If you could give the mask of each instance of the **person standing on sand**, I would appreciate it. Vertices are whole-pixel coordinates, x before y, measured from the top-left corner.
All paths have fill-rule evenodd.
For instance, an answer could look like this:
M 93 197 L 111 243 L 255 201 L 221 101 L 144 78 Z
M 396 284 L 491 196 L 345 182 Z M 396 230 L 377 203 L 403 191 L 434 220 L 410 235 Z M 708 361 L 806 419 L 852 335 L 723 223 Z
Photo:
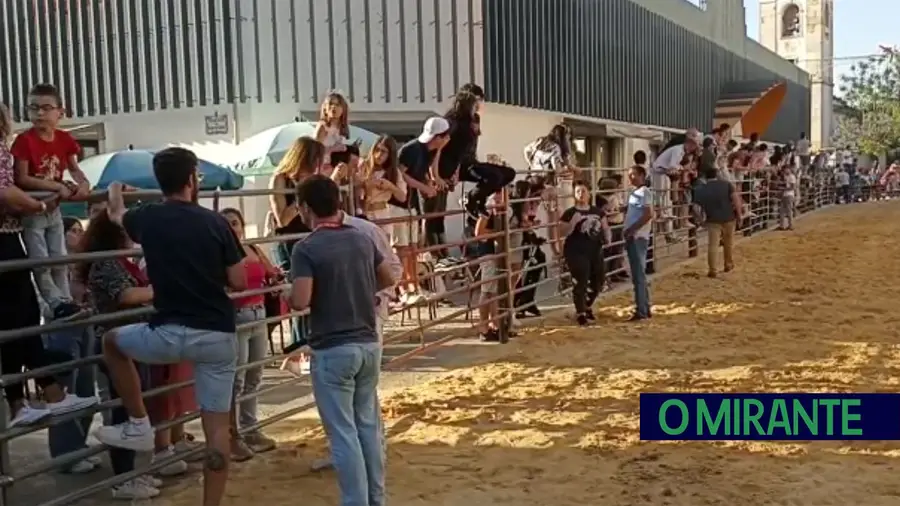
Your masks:
M 706 218 L 705 222 L 708 230 L 708 250 L 707 254 L 708 268 L 708 276 L 714 279 L 717 275 L 718 251 L 720 243 L 724 251 L 724 269 L 726 273 L 734 269 L 733 252 L 733 242 L 736 223 L 740 221 L 743 207 L 743 203 L 733 183 L 720 178 L 718 169 L 713 165 L 706 165 L 704 171 L 705 183 L 698 185 L 695 189 L 695 200 L 701 207 Z
M 384 483 L 384 437 L 377 391 L 381 366 L 382 346 L 379 339 L 376 294 L 396 283 L 392 268 L 371 239 L 357 229 L 344 223 L 338 186 L 325 176 L 314 175 L 302 182 L 297 189 L 297 200 L 300 212 L 313 229 L 312 233 L 294 246 L 291 263 L 290 305 L 295 311 L 310 309 L 308 346 L 312 349 L 310 375 L 318 411 L 330 445 L 343 505 L 383 506 L 385 502 Z

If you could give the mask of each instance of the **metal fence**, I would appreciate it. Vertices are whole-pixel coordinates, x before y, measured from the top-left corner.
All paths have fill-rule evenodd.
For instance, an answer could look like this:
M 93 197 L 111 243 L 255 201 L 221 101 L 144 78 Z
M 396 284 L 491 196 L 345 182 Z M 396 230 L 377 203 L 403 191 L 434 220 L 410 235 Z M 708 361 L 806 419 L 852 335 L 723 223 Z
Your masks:
M 507 340 L 512 315 L 526 306 L 516 304 L 516 295 L 549 283 L 558 283 L 560 288 L 532 301 L 539 305 L 568 293 L 564 260 L 551 251 L 564 240 L 558 236 L 558 216 L 572 201 L 571 184 L 562 181 L 559 195 L 534 195 L 506 202 L 534 204 L 541 207 L 542 224 L 513 224 L 506 206 L 498 212 L 504 216 L 502 229 L 480 237 L 462 238 L 443 244 L 416 248 L 415 253 L 425 268 L 422 274 L 414 273 L 412 282 L 419 286 L 442 286 L 443 290 L 413 304 L 394 310 L 391 317 L 415 322 L 411 329 L 389 332 L 384 341 L 386 348 L 398 343 L 415 343 L 414 347 L 395 356 L 385 363 L 386 368 L 398 367 L 411 358 L 466 334 L 435 337 L 432 329 L 444 323 L 468 318 L 483 305 L 497 301 L 499 310 L 495 318 L 500 330 L 501 343 Z M 32 425 L 9 427 L 9 411 L 6 401 L 0 404 L 0 506 L 8 506 L 10 488 L 34 477 L 60 469 L 107 450 L 102 444 L 47 460 L 30 462 L 26 466 L 12 467 L 8 445 L 13 440 L 49 427 L 73 422 L 120 405 L 120 400 L 106 400 L 87 409 L 51 418 Z M 650 273 L 697 255 L 705 241 L 704 228 L 694 224 L 689 192 L 677 190 L 653 191 L 659 202 L 674 202 L 656 209 L 647 268 Z M 67 330 L 82 331 L 87 343 L 86 349 L 93 350 L 97 337 L 94 332 L 95 325 L 112 326 L 150 315 L 154 309 L 148 307 L 92 315 L 82 320 L 58 322 L 0 332 L 0 343 L 5 345 L 21 338 Z M 738 186 L 749 212 L 740 229 L 745 236 L 770 230 L 777 222 L 780 192 L 763 179 L 746 179 Z M 547 235 L 547 263 L 537 267 L 548 271 L 546 278 L 530 284 L 519 281 L 528 269 L 516 263 L 516 254 L 531 246 L 512 247 L 511 237 L 526 231 Z M 72 491 L 41 504 L 47 506 L 66 505 L 141 475 L 153 472 L 192 455 L 182 453 L 128 473 L 101 480 L 83 489 Z M 35 370 L 21 371 L 0 371 L 0 387 L 29 381 L 42 376 L 72 374 L 76 371 L 95 370 L 102 357 L 93 355 Z M 75 253 L 61 258 L 27 259 L 0 262 L 0 272 L 141 255 L 140 249 L 88 253 Z M 427 254 L 450 248 L 463 248 L 474 242 L 495 239 L 498 246 L 495 254 L 471 258 L 442 269 L 435 269 Z M 830 182 L 803 179 L 797 202 L 797 214 L 808 213 L 832 204 L 837 196 Z M 273 190 L 241 190 L 237 191 L 201 192 L 200 199 L 218 211 L 223 197 L 265 197 L 273 194 Z M 456 208 L 445 212 L 375 221 L 396 226 L 420 226 L 425 219 L 461 217 L 466 211 Z M 626 195 L 627 187 L 599 190 L 599 177 L 621 169 L 583 169 L 580 178 L 591 181 L 593 196 Z M 610 247 L 606 259 L 613 267 L 607 274 L 624 273 L 626 263 L 621 247 L 624 243 L 620 237 Z M 278 413 L 251 427 L 241 427 L 242 432 L 256 430 L 308 409 L 313 405 L 301 405 Z M 439 318 L 435 304 L 466 293 L 469 301 Z M 259 396 L 304 382 L 305 378 L 293 378 L 262 388 L 237 400 Z M 305 315 L 301 312 L 292 312 L 239 326 L 239 330 L 262 324 L 280 324 Z M 305 233 L 248 239 L 245 243 L 268 244 L 301 239 Z M 496 296 L 475 302 L 472 298 L 482 284 L 494 282 L 499 284 Z M 146 391 L 145 398 L 156 397 L 190 385 L 194 381 L 184 381 Z M 232 298 L 281 292 L 290 286 L 286 284 L 232 294 Z M 196 419 L 199 413 L 185 414 L 156 428 L 164 428 Z M 276 355 L 241 366 L 239 370 L 262 367 L 283 355 Z M 480 266 L 495 263 L 497 275 L 486 278 L 479 275 Z M 158 192 L 140 191 L 129 194 L 129 198 L 151 199 L 160 197 Z M 93 200 L 106 198 L 102 192 L 92 195 Z M 196 454 L 204 451 L 198 447 L 189 453 Z

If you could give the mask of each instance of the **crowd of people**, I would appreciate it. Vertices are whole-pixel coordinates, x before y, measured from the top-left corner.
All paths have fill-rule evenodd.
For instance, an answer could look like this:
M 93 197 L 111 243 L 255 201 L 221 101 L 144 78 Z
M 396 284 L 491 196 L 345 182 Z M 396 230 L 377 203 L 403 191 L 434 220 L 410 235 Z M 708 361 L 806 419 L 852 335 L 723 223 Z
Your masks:
M 653 272 L 653 239 L 677 243 L 679 231 L 705 226 L 710 232 L 709 276 L 718 276 L 718 246 L 724 246 L 724 272 L 734 269 L 732 243 L 737 230 L 750 233 L 765 227 L 763 207 L 777 194 L 781 228 L 790 230 L 801 186 L 798 177 L 811 163 L 805 135 L 794 148 L 770 149 L 754 135 L 743 145 L 730 138 L 728 124 L 703 137 L 695 128 L 674 139 L 653 158 L 639 150 L 627 171 L 594 181 L 575 163 L 571 129 L 563 123 L 523 147 L 524 178 L 502 159 L 479 160 L 478 149 L 484 92 L 478 84 L 463 85 L 445 115 L 428 118 L 417 137 L 402 145 L 383 135 L 364 153 L 349 135 L 350 106 L 338 92 L 325 96 L 314 136 L 298 138 L 271 176 L 270 230 L 278 241 L 273 253 L 243 242 L 246 224 L 238 209 L 211 210 L 198 205 L 199 177 L 197 156 L 183 148 L 168 148 L 154 154 L 153 169 L 163 200 L 126 209 L 127 186 L 112 184 L 105 201 L 90 203 L 88 224 L 61 216 L 59 201 L 89 199 L 90 187 L 78 165 L 78 144 L 58 126 L 63 100 L 53 85 L 36 85 L 27 99 L 32 126 L 7 146 L 12 133 L 6 113 L 0 125 L 0 260 L 49 259 L 51 267 L 0 271 L 0 331 L 37 327 L 44 321 L 75 321 L 90 314 L 153 306 L 156 311 L 146 319 L 22 338 L 0 344 L 3 373 L 29 371 L 102 352 L 100 378 L 88 366 L 63 377 L 37 377 L 43 404 L 28 403 L 23 383 L 4 387 L 13 425 L 29 425 L 54 415 L 92 408 L 100 397 L 122 401 L 93 433 L 110 451 L 111 466 L 117 475 L 134 470 L 136 452 L 151 452 L 162 477 L 185 473 L 189 465 L 178 457 L 199 447 L 176 419 L 199 408 L 204 435 L 204 505 L 220 504 L 230 464 L 275 448 L 276 442 L 259 430 L 256 400 L 272 328 L 259 320 L 292 311 L 309 311 L 303 322 L 295 316 L 284 369 L 297 375 L 308 373 L 328 440 L 344 504 L 384 505 L 385 441 L 377 392 L 385 323 L 393 311 L 434 300 L 441 276 L 420 276 L 420 264 L 426 260 L 448 272 L 465 272 L 480 294 L 478 332 L 482 341 L 495 342 L 520 319 L 541 314 L 535 302 L 536 285 L 548 269 L 559 267 L 570 289 L 578 325 L 594 323 L 593 304 L 610 283 L 632 281 L 635 306 L 631 321 L 639 322 L 652 317 L 647 275 Z M 50 449 L 54 458 L 85 448 L 92 415 L 51 426 Z M 114 498 L 145 499 L 160 495 L 160 479 L 147 475 L 115 486 Z M 472 186 L 463 193 L 463 241 L 446 237 L 451 193 L 464 183 Z M 111 252 L 137 247 L 144 257 L 86 260 L 71 266 L 52 259 L 72 253 Z M 194 379 L 194 385 L 144 399 L 145 391 Z M 93 457 L 72 463 L 65 471 L 84 474 L 101 464 Z M 514 304 L 504 314 L 499 303 L 512 289 Z M 90 331 L 99 337 L 96 349 L 88 349 Z M 34 199 L 28 191 L 50 192 L 50 198 Z M 447 245 L 462 244 L 458 255 Z

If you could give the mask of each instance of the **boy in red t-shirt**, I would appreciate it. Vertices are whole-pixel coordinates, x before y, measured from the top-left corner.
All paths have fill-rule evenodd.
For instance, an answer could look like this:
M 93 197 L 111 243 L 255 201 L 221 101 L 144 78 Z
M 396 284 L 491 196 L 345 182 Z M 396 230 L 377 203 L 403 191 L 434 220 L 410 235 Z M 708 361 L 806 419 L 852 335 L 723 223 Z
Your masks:
M 64 225 L 58 205 L 59 200 L 81 200 L 87 198 L 89 191 L 89 184 L 78 164 L 79 144 L 69 133 L 57 128 L 63 112 L 61 97 L 56 87 L 49 84 L 38 84 L 29 92 L 27 109 L 33 126 L 17 136 L 10 149 L 16 160 L 16 184 L 23 189 L 55 192 L 59 197 L 49 202 L 47 212 L 23 218 L 23 238 L 30 258 L 41 258 L 66 256 Z M 48 268 L 35 268 L 34 273 L 41 294 L 53 312 L 54 319 L 71 319 L 85 314 L 81 308 L 72 302 L 70 291 L 67 265 L 61 265 Z M 74 183 L 62 179 L 67 170 Z

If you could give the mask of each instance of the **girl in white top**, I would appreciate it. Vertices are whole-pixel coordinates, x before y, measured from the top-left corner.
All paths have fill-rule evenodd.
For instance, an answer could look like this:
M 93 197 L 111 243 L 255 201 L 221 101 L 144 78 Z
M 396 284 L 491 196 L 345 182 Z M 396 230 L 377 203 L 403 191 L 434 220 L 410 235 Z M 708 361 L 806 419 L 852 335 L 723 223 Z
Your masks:
M 548 134 L 537 139 L 526 146 L 523 153 L 530 170 L 542 176 L 547 185 L 543 195 L 546 206 L 548 222 L 553 223 L 557 221 L 557 215 L 560 208 L 565 209 L 574 205 L 574 194 L 573 181 L 577 174 L 570 161 L 573 153 L 571 145 L 571 132 L 568 126 L 563 124 L 556 124 Z M 559 230 L 555 226 L 549 229 L 551 249 L 557 257 L 560 253 L 561 241 Z
M 391 201 L 406 202 L 407 192 L 405 180 L 401 177 L 398 165 L 398 151 L 396 143 L 392 137 L 383 135 L 375 142 L 363 164 L 362 185 L 365 212 L 368 219 L 373 220 L 381 220 L 398 216 L 407 216 L 408 212 L 402 208 L 391 205 Z M 393 228 L 391 224 L 379 224 L 389 237 L 393 237 Z
M 349 111 L 348 102 L 339 92 L 329 92 L 320 106 L 319 117 L 314 134 L 314 138 L 326 147 L 325 164 L 330 164 L 330 153 L 335 152 L 341 152 L 347 150 L 343 140 L 350 136 L 348 117 Z

